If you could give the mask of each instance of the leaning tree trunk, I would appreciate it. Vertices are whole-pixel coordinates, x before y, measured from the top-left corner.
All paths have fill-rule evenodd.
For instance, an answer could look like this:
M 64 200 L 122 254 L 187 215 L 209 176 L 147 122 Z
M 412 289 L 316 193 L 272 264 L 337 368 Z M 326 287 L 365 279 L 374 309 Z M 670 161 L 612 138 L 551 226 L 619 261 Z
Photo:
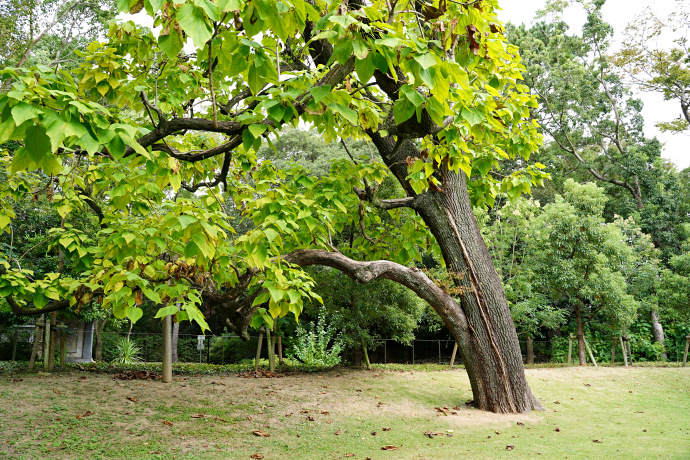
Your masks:
M 441 187 L 418 195 L 412 189 L 407 178 L 407 158 L 419 158 L 419 153 L 411 141 L 395 140 L 392 136 L 382 137 L 379 133 L 367 132 L 384 161 L 413 201 L 408 205 L 420 215 L 440 246 L 447 271 L 454 281 L 453 304 L 437 305 L 431 304 L 455 337 L 470 380 L 476 406 L 481 409 L 501 413 L 522 413 L 542 408 L 527 385 L 517 334 L 501 282 L 482 237 L 471 206 L 465 172 L 454 173 L 441 165 L 434 174 L 441 182 Z
M 449 312 L 444 311 L 438 312 L 458 341 L 460 353 L 471 383 L 476 406 L 481 409 L 502 413 L 513 412 L 522 413 L 541 407 L 527 384 L 517 335 L 501 282 L 482 237 L 471 207 L 465 176 L 463 172 L 455 173 L 445 170 L 442 174 L 442 192 L 429 192 L 418 197 L 420 202 L 416 209 L 434 235 L 441 248 L 448 272 L 457 288 L 456 298 L 459 302 L 458 308 L 464 313 L 467 323 L 464 328 L 450 320 Z

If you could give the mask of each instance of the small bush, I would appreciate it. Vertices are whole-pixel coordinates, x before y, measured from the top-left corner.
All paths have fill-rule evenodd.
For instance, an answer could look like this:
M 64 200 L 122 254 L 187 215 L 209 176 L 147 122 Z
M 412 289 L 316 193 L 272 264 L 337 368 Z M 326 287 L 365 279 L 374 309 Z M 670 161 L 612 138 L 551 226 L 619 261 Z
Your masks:
M 308 366 L 334 366 L 340 363 L 341 359 L 340 353 L 343 351 L 344 345 L 339 337 L 335 337 L 336 331 L 332 325 L 325 326 L 326 320 L 320 316 L 314 326 L 309 325 L 308 327 L 299 326 L 296 332 L 297 336 L 292 352 L 290 356 L 297 359 Z

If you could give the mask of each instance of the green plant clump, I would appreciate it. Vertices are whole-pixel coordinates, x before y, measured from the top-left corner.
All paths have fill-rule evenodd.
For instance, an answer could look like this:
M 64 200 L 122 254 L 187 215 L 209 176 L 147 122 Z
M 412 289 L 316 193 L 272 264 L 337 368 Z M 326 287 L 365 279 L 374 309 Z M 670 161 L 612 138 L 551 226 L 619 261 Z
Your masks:
M 131 340 L 125 336 L 117 341 L 116 345 L 115 356 L 113 362 L 119 364 L 129 364 L 141 362 L 141 348 L 132 340 Z
M 341 352 L 343 351 L 344 345 L 340 337 L 336 337 L 336 330 L 332 323 L 326 325 L 326 320 L 320 316 L 314 325 L 305 327 L 300 325 L 296 332 L 297 336 L 291 356 L 297 359 L 308 366 L 333 366 L 338 365 L 341 361 Z

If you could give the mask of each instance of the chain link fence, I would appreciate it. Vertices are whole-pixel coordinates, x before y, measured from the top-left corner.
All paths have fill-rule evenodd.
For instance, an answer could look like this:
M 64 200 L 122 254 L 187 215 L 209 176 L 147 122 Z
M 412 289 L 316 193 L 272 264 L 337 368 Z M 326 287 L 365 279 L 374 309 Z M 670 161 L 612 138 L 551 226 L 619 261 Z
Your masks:
M 245 341 L 234 335 L 208 335 L 204 336 L 180 334 L 178 338 L 177 353 L 179 362 L 197 362 L 215 364 L 232 364 L 255 358 L 259 336 L 251 336 L 249 341 Z M 402 344 L 390 339 L 377 341 L 376 347 L 368 350 L 370 362 L 385 364 L 389 363 L 416 364 L 429 363 L 450 364 L 455 341 L 447 339 L 412 340 L 410 344 Z M 33 347 L 34 326 L 21 326 L 0 331 L 0 361 L 28 361 Z M 566 363 L 568 359 L 568 337 L 558 337 L 551 340 L 533 340 L 534 363 Z M 145 362 L 161 362 L 162 337 L 160 333 L 132 333 L 129 338 L 140 348 L 139 358 Z M 630 343 L 634 362 L 661 360 L 660 351 L 646 342 L 637 341 L 633 338 Z M 109 363 L 116 358 L 116 343 L 128 333 L 102 332 L 102 360 Z M 587 339 L 597 362 L 610 363 L 613 340 Z M 666 344 L 667 361 L 682 362 L 685 346 L 685 340 L 668 338 Z M 289 356 L 292 340 L 286 337 L 283 341 L 283 356 Z M 623 357 L 620 347 L 616 341 L 616 363 L 623 363 Z M 577 362 L 577 341 L 573 340 L 572 360 Z M 521 339 L 520 346 L 524 359 L 527 353 L 527 342 Z M 267 357 L 267 345 L 264 339 L 261 356 Z M 455 364 L 462 364 L 460 354 L 456 353 Z M 94 347 L 93 356 L 97 355 Z

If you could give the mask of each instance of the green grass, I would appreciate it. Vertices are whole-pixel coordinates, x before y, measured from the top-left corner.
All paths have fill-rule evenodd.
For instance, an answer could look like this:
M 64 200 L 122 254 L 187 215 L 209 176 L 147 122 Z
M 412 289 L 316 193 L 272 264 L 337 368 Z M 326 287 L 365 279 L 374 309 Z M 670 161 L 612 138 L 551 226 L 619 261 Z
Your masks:
M 168 385 L 155 381 L 119 381 L 104 373 L 71 371 L 45 376 L 33 374 L 3 374 L 0 379 L 0 458 L 247 458 L 256 453 L 267 459 L 315 459 L 346 458 L 365 459 L 556 458 L 690 458 L 690 368 L 544 368 L 528 370 L 528 381 L 546 410 L 525 415 L 496 415 L 464 407 L 471 394 L 465 371 L 441 366 L 381 366 L 369 372 L 343 369 L 258 380 L 231 375 L 177 376 L 173 383 Z M 458 415 L 443 416 L 436 408 L 445 406 Z M 398 446 L 396 451 L 381 451 L 384 445 Z M 271 437 L 254 436 L 253 430 L 261 430 Z M 426 430 L 443 435 L 430 437 L 423 435 Z

